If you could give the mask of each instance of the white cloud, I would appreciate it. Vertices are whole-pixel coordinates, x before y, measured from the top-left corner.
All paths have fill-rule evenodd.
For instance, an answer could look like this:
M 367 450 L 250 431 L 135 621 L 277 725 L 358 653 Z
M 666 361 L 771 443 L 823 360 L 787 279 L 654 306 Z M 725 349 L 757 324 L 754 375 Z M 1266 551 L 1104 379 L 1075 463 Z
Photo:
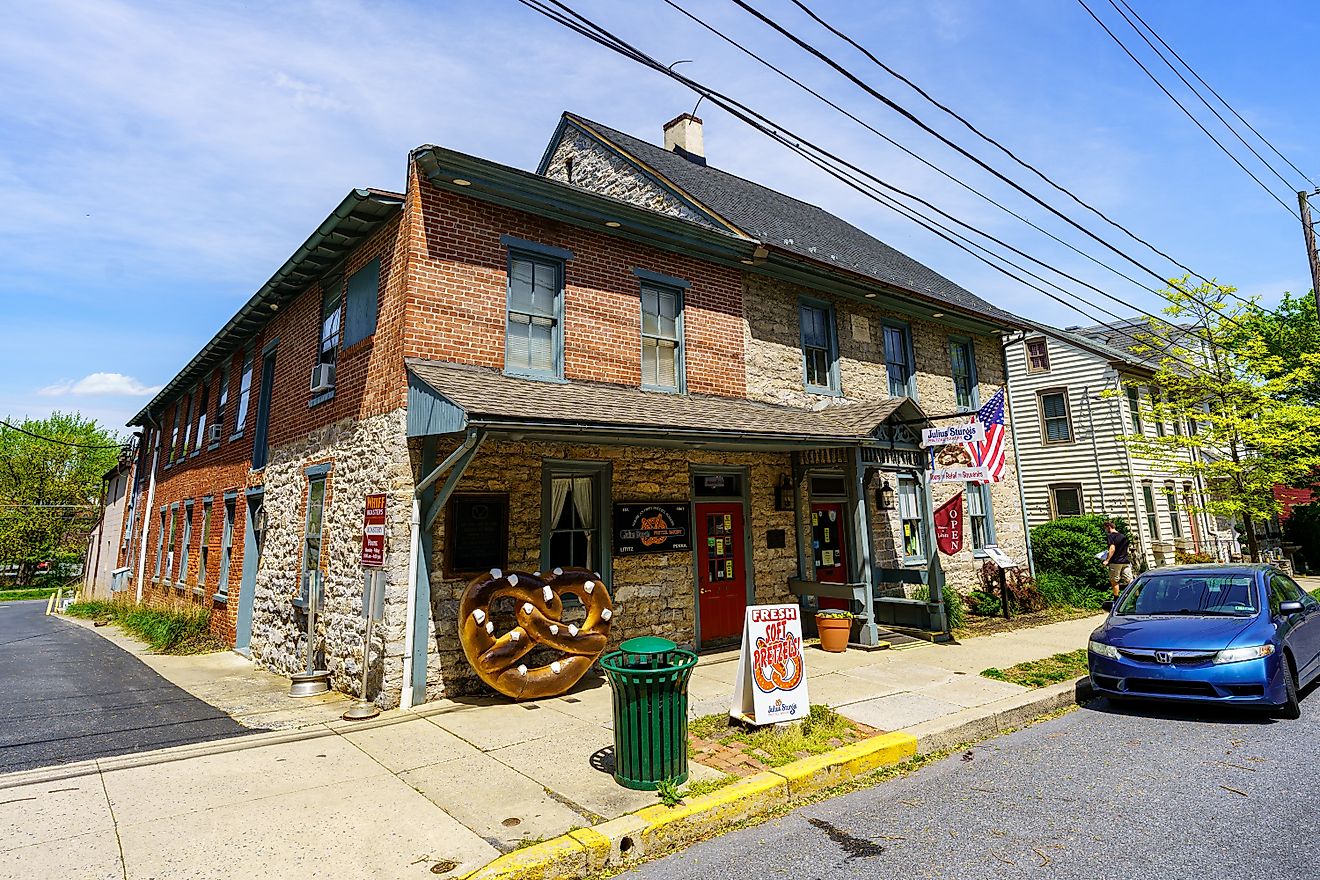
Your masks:
M 131 376 L 112 372 L 94 372 L 77 381 L 67 380 L 39 389 L 38 394 L 45 396 L 86 395 L 133 396 L 145 396 L 157 393 L 161 386 L 147 386 Z

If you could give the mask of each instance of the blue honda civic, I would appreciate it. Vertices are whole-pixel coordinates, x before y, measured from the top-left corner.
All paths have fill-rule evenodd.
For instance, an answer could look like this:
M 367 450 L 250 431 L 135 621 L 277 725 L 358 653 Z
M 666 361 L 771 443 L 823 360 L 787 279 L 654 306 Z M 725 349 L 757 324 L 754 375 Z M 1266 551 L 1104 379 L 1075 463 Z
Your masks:
M 1091 683 L 1097 693 L 1119 700 L 1130 698 L 1259 706 L 1275 709 L 1285 718 L 1300 717 L 1299 691 L 1320 675 L 1320 604 L 1292 579 L 1269 565 L 1200 565 L 1161 568 L 1141 574 L 1113 603 L 1105 603 L 1111 615 L 1090 637 L 1088 654 Z

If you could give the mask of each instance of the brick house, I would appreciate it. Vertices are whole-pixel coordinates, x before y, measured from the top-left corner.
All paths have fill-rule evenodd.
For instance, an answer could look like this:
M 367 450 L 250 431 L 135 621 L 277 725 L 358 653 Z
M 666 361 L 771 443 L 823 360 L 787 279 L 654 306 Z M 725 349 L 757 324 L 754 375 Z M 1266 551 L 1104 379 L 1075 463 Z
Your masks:
M 457 639 L 457 600 L 471 576 L 490 569 L 537 571 L 580 564 L 600 572 L 616 606 L 611 640 L 653 633 L 705 648 L 736 640 L 747 603 L 865 597 L 858 639 L 869 641 L 883 625 L 944 629 L 943 588 L 970 589 L 988 544 L 1025 559 L 1025 534 L 1011 442 L 1002 483 L 930 487 L 919 428 L 941 418 L 964 420 L 1006 380 L 1000 334 L 1032 328 L 827 212 L 705 165 L 699 120 L 685 115 L 667 126 L 665 149 L 565 113 L 535 174 L 430 145 L 412 151 L 405 193 L 354 189 L 281 268 L 132 422 L 144 429 L 131 506 L 142 511 L 122 561 L 141 600 L 211 603 L 215 632 L 268 668 L 288 674 L 302 668 L 308 592 L 320 580 L 324 607 L 315 638 L 337 689 L 356 691 L 362 657 L 360 538 L 365 494 L 388 494 L 387 604 L 372 656 L 372 696 L 385 707 L 480 690 Z M 963 552 L 940 560 L 934 549 L 932 509 L 957 491 L 968 492 L 969 537 Z M 640 547 L 635 527 L 643 515 L 668 517 L 683 537 L 666 546 Z

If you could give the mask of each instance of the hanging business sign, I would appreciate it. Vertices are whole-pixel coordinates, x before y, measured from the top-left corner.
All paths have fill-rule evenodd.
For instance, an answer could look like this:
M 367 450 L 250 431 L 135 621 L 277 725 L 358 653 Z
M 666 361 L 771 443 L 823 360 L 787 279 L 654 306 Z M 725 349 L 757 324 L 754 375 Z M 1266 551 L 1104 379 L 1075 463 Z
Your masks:
M 929 480 L 932 485 L 947 483 L 976 482 L 994 482 L 994 477 L 987 465 L 977 465 L 971 446 L 960 443 L 951 443 L 930 448 L 929 453 L 930 459 Z
M 386 540 L 386 508 L 387 494 L 367 494 L 365 501 L 361 555 L 361 567 L 366 568 L 383 568 L 385 564 Z
M 940 551 L 946 555 L 953 555 L 962 551 L 964 540 L 963 492 L 959 493 L 935 510 L 933 515 L 937 545 Z
M 762 725 L 805 718 L 810 712 L 802 640 L 801 609 L 795 604 L 747 607 L 730 715 L 753 724 Z
M 614 545 L 614 555 L 630 555 L 650 553 L 685 552 L 692 550 L 691 535 L 690 510 L 687 502 L 642 502 L 614 504 L 613 511 Z
M 930 427 L 923 429 L 921 444 L 923 448 L 939 447 L 951 444 L 965 444 L 975 442 L 982 442 L 986 439 L 984 426 L 978 419 L 970 422 L 960 423 L 942 427 Z

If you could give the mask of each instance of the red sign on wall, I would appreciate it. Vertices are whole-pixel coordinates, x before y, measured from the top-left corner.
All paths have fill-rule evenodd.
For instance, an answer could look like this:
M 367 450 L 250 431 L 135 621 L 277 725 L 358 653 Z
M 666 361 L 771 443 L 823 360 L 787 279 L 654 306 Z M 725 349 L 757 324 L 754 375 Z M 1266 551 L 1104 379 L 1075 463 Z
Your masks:
M 383 568 L 385 561 L 386 539 L 386 494 L 371 494 L 366 496 L 363 529 L 361 562 L 362 568 Z
M 947 555 L 953 555 L 961 551 L 963 547 L 963 493 L 960 492 L 934 511 L 934 520 L 937 544 L 939 551 Z

